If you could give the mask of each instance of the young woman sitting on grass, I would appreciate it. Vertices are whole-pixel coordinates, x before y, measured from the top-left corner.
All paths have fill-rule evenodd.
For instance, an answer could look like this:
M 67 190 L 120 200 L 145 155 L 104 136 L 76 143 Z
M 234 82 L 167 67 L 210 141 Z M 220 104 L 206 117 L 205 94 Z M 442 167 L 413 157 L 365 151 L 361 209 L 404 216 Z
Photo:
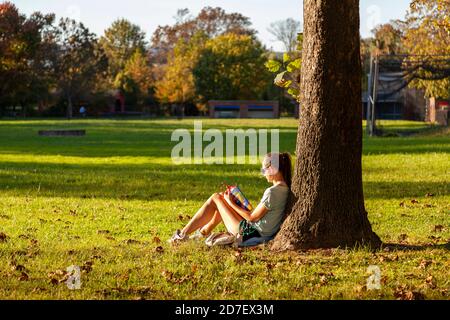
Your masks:
M 184 241 L 193 238 L 207 238 L 218 225 L 223 222 L 228 232 L 243 242 L 256 237 L 273 237 L 279 230 L 283 221 L 287 200 L 290 193 L 292 170 L 290 153 L 276 153 L 266 155 L 262 164 L 262 173 L 265 177 L 273 186 L 266 190 L 259 205 L 251 212 L 242 208 L 232 201 L 228 192 L 213 194 L 204 204 L 186 226 L 181 230 L 177 230 L 169 241 L 172 243 Z M 197 234 L 192 237 L 188 236 L 197 230 Z

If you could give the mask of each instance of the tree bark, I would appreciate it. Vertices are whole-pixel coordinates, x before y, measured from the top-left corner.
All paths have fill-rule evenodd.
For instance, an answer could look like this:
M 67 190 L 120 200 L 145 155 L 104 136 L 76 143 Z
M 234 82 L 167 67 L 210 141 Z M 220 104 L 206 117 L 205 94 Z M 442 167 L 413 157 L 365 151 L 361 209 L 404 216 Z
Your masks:
M 304 0 L 304 32 L 302 76 L 301 83 L 301 112 L 296 151 L 297 159 L 292 188 L 293 198 L 287 209 L 291 212 L 282 227 L 272 246 L 272 250 L 289 250 L 344 247 L 352 247 L 359 244 L 379 247 L 382 241 L 372 230 L 364 204 L 362 177 L 362 127 L 361 78 L 359 25 L 359 0 Z

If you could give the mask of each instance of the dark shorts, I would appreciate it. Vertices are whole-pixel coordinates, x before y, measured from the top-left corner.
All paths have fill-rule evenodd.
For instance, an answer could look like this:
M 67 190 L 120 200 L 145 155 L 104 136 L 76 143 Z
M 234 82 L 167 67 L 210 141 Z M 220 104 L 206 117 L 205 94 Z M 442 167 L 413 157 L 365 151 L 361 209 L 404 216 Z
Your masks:
M 246 221 L 247 220 L 242 220 L 239 225 L 239 230 L 240 236 L 241 234 L 243 238 L 243 242 L 244 242 L 252 238 L 261 237 L 261 236 L 257 229 Z

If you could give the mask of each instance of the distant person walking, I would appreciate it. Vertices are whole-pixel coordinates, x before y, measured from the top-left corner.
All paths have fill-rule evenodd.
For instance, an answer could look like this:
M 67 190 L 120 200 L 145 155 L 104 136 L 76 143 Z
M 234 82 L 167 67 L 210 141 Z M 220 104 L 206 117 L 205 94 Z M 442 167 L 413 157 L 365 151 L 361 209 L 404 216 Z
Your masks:
M 86 116 L 87 111 L 85 107 L 83 106 L 82 105 L 79 111 L 81 116 L 81 117 L 85 118 Z

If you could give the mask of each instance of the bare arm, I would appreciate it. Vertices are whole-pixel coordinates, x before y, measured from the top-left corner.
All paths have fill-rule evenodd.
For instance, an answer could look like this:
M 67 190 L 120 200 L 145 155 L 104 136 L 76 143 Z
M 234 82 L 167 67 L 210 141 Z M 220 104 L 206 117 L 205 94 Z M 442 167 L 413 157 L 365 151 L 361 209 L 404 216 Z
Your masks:
M 260 204 L 251 212 L 244 209 L 239 206 L 231 200 L 229 194 L 226 193 L 224 196 L 225 201 L 238 213 L 241 217 L 250 222 L 256 222 L 263 218 L 264 216 L 268 211 L 268 209 L 263 205 L 265 204 Z

